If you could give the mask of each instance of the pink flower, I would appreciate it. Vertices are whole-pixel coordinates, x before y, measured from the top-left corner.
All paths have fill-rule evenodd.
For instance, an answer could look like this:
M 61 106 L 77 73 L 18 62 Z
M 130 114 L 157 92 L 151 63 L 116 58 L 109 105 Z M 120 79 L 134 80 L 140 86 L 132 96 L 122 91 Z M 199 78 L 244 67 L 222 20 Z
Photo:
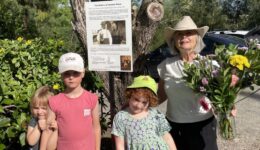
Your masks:
M 231 78 L 231 82 L 230 87 L 234 87 L 237 83 L 239 79 L 240 78 L 235 75 L 232 75 Z
M 202 113 L 207 113 L 212 107 L 212 106 L 210 101 L 207 97 L 203 96 L 199 99 L 200 108 L 199 112 Z
M 199 101 L 204 110 L 208 111 L 209 109 L 209 104 L 205 101 L 205 97 L 201 98 L 203 99 L 199 99 L 201 100 Z
M 208 85 L 208 81 L 207 78 L 203 77 L 202 80 L 202 84 L 204 85 Z

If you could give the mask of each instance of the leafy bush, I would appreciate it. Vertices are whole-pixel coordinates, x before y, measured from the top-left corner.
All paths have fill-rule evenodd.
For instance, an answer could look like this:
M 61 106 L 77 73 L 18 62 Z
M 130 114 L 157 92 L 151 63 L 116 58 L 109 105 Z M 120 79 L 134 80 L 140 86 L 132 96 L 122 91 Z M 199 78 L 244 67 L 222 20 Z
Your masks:
M 46 43 L 43 43 L 41 39 L 25 40 L 20 37 L 16 40 L 0 40 L 0 60 L 1 64 L 0 73 L 0 131 L 0 149 L 26 149 L 26 140 L 25 142 L 27 125 L 30 118 L 29 100 L 32 94 L 39 86 L 46 85 L 55 86 L 62 84 L 60 76 L 57 71 L 57 67 L 59 56 L 64 53 L 63 42 L 58 40 L 50 40 Z

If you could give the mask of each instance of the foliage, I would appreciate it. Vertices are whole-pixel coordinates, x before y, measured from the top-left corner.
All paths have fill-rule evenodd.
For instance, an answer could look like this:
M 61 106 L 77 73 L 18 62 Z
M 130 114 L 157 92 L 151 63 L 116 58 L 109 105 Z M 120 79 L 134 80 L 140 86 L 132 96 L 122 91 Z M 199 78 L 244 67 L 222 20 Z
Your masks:
M 49 38 L 52 38 L 57 39 L 55 38 L 62 39 L 64 42 L 64 47 L 67 49 L 71 49 L 75 50 L 76 49 L 80 49 L 78 40 L 73 30 L 71 25 L 72 15 L 71 8 L 68 2 L 68 0 L 54 0 L 49 2 L 49 11 L 45 11 L 39 10 L 35 12 L 34 13 L 34 19 L 36 20 L 37 24 L 37 31 L 39 32 L 39 36 L 46 40 Z
M 240 90 L 246 87 L 250 87 L 253 88 L 253 84 L 260 85 L 260 49 L 255 46 L 255 44 L 250 44 L 250 48 L 244 48 L 240 49 L 233 45 L 227 47 L 223 46 L 218 47 L 215 51 L 215 58 L 205 57 L 200 57 L 191 64 L 185 63 L 185 72 L 186 76 L 183 78 L 187 81 L 187 85 L 193 89 L 196 92 L 202 95 L 202 99 L 198 101 L 202 104 L 207 111 L 211 107 L 207 106 L 212 104 L 213 110 L 215 114 L 225 114 L 229 115 L 235 103 L 235 100 Z M 224 131 L 222 133 L 223 137 L 228 139 L 233 137 L 233 134 L 230 134 L 232 129 L 225 131 L 231 126 L 226 117 L 224 120 L 220 120 L 220 131 Z M 206 102 L 204 100 L 206 96 L 211 102 L 205 105 Z
M 0 34 L 0 39 L 6 38 L 11 39 L 13 39 L 17 36 L 21 34 L 23 23 L 22 7 L 17 3 L 17 1 L 6 0 L 2 0 L 1 2 L 0 9 Z M 37 30 L 31 29 L 34 32 Z
M 25 149 L 25 140 L 27 125 L 30 117 L 30 113 L 29 104 L 30 98 L 35 89 L 42 85 L 51 85 L 49 86 L 58 85 L 62 85 L 59 74 L 57 73 L 57 69 L 58 59 L 61 53 L 64 52 L 63 46 L 63 42 L 58 40 L 49 40 L 45 44 L 41 39 L 25 40 L 21 37 L 16 40 L 0 40 L 0 60 L 1 64 L 0 73 L 0 80 L 1 84 L 0 89 L 0 133 L 1 131 L 0 140 L 0 149 Z
M 210 30 L 215 30 L 223 28 L 228 28 L 229 24 L 227 24 L 228 17 L 227 16 L 224 12 L 223 14 L 223 8 L 218 1 L 214 0 L 194 0 L 193 3 L 190 8 L 189 12 L 185 13 L 191 16 L 199 27 L 204 26 L 206 25 L 210 27 Z
M 102 132 L 103 135 L 112 124 L 112 121 L 108 119 L 108 117 L 110 114 L 110 112 L 108 110 L 108 106 L 106 102 L 107 100 L 104 95 L 104 87 L 102 79 L 97 76 L 95 72 L 87 72 L 86 71 L 85 76 L 82 82 L 82 86 L 89 90 L 93 92 L 98 92 L 97 95 L 98 93 L 100 108 L 100 121 Z
M 247 23 L 246 21 L 247 25 L 245 26 L 250 29 L 255 27 L 258 26 L 259 26 L 260 18 L 260 11 L 259 7 L 260 9 L 260 4 L 258 0 L 249 0 L 248 3 L 248 10 L 249 10 L 247 14 L 248 16 Z
M 42 0 L 27 1 L 13 0 L 2 0 L 0 7 L 0 39 L 15 39 L 20 36 L 24 37 L 26 39 L 30 39 L 38 37 L 41 37 L 42 39 L 47 41 L 49 38 L 58 39 L 62 39 L 64 42 L 64 47 L 67 49 L 80 49 L 78 40 L 75 34 L 72 29 L 70 21 L 71 21 L 72 17 L 71 9 L 68 0 L 54 0 L 50 1 Z
M 223 11 L 228 17 L 229 18 L 228 22 L 234 25 L 229 29 L 240 29 L 244 27 L 247 20 L 247 14 L 249 10 L 248 7 L 247 0 L 224 0 L 222 3 Z

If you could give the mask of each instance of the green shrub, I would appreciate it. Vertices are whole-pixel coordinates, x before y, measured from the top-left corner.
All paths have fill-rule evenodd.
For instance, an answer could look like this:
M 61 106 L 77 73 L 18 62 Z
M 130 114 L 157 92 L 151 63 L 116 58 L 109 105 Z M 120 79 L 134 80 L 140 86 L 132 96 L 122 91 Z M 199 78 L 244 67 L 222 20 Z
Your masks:
M 44 43 L 41 39 L 25 40 L 20 37 L 16 40 L 0 40 L 0 60 L 1 64 L 0 71 L 0 131 L 0 149 L 26 149 L 26 134 L 27 124 L 30 119 L 30 115 L 29 102 L 33 92 L 40 86 L 44 85 L 55 86 L 63 84 L 57 70 L 57 66 L 59 57 L 65 51 L 62 47 L 64 42 L 57 40 L 49 40 Z

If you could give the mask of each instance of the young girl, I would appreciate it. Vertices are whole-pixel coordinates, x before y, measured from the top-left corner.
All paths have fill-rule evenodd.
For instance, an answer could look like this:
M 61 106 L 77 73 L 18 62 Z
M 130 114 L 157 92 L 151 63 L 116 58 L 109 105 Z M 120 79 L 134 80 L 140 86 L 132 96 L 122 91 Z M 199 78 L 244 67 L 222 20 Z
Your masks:
M 28 126 L 27 135 L 27 141 L 30 146 L 30 150 L 38 150 L 55 149 L 57 140 L 55 137 L 57 137 L 57 124 L 55 120 L 54 115 L 49 114 L 48 100 L 53 94 L 50 90 L 48 86 L 43 86 L 38 89 L 35 92 L 31 99 L 30 107 L 32 116 L 33 116 L 30 121 Z
M 101 134 L 101 129 L 99 119 L 99 107 L 98 99 L 97 95 L 86 90 L 81 86 L 81 83 L 85 73 L 84 64 L 83 58 L 79 54 L 75 53 L 66 53 L 61 56 L 59 60 L 59 72 L 66 87 L 64 92 L 58 94 L 50 98 L 49 103 L 51 109 L 55 114 L 57 119 L 58 127 L 58 137 L 57 150 L 100 150 Z
M 144 150 L 176 150 L 175 144 L 169 132 L 171 128 L 168 123 L 163 114 L 156 110 L 151 108 L 156 106 L 158 101 L 157 94 L 157 85 L 155 81 L 149 76 L 141 76 L 134 78 L 134 82 L 127 88 L 125 94 L 127 101 L 125 108 L 117 113 L 113 121 L 112 133 L 115 137 L 116 147 L 117 150 Z

